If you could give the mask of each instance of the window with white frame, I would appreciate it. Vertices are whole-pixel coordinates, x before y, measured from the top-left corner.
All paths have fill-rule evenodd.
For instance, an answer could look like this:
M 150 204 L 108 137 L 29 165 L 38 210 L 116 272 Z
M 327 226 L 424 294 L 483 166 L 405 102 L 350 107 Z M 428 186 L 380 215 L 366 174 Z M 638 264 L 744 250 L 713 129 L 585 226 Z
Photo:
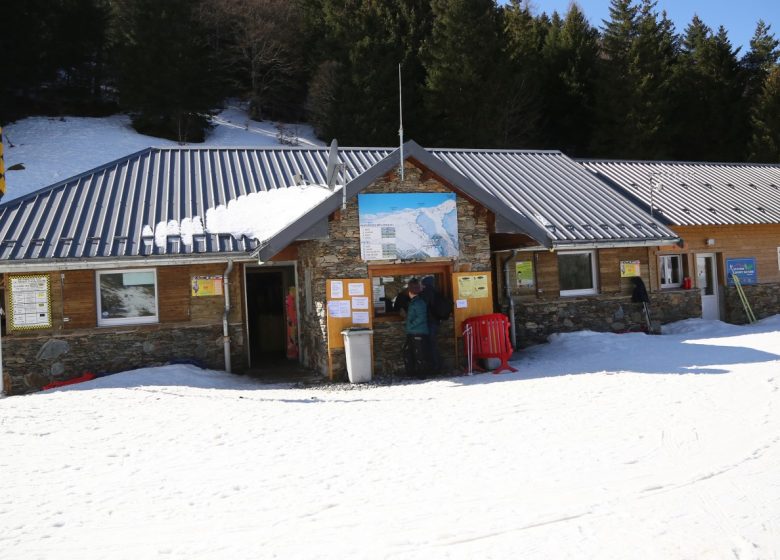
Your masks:
M 661 255 L 659 258 L 659 264 L 660 284 L 661 288 L 674 288 L 682 286 L 683 271 L 682 270 L 682 260 L 681 255 Z
M 587 251 L 580 251 L 562 252 L 558 254 L 558 260 L 560 291 L 560 296 L 570 296 L 593 295 L 598 293 L 596 254 L 592 249 Z
M 156 271 L 152 269 L 135 269 L 131 270 L 118 270 L 98 271 L 96 280 L 98 325 L 104 326 L 111 325 L 154 323 L 158 321 L 158 305 Z

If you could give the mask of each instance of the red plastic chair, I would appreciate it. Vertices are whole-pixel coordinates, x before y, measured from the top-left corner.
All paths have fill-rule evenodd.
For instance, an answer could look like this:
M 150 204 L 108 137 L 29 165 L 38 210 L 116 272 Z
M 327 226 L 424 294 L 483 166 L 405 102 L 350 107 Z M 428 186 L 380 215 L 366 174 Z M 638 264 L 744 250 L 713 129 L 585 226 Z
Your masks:
M 507 363 L 514 352 L 510 337 L 510 321 L 505 315 L 498 313 L 467 318 L 462 325 L 465 349 L 469 364 L 469 371 L 486 371 L 475 364 L 475 359 L 497 358 L 501 360 L 500 365 L 492 372 L 496 374 L 505 371 L 517 372 L 518 371 Z

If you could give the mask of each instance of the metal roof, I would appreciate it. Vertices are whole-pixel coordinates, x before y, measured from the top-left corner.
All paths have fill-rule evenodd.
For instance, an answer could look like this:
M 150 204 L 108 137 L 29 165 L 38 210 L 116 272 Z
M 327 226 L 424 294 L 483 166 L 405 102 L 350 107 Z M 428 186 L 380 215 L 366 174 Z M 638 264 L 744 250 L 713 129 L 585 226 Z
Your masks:
M 0 205 L 0 262 L 65 259 L 105 259 L 172 256 L 245 255 L 259 246 L 256 240 L 223 234 L 195 235 L 191 246 L 171 237 L 166 247 L 157 247 L 152 238 L 143 238 L 143 226 L 206 215 L 207 210 L 249 193 L 289 187 L 298 173 L 310 183 L 325 183 L 328 148 L 205 148 L 177 147 L 146 149 Z M 560 151 L 425 150 L 411 141 L 405 145 L 407 156 L 426 160 L 456 186 L 464 188 L 491 209 L 536 237 L 546 233 L 549 246 L 574 243 L 674 241 L 676 235 L 641 211 Z M 339 183 L 347 182 L 347 194 L 353 197 L 356 186 L 391 164 L 392 148 L 339 148 L 339 157 L 347 166 Z M 337 193 L 322 204 L 329 206 L 341 195 Z M 314 222 L 299 225 L 308 229 Z
M 630 196 L 649 212 L 652 204 L 653 213 L 670 225 L 708 225 L 771 224 L 780 223 L 780 165 L 728 163 L 629 161 L 611 160 L 579 160 L 587 169 L 607 180 Z

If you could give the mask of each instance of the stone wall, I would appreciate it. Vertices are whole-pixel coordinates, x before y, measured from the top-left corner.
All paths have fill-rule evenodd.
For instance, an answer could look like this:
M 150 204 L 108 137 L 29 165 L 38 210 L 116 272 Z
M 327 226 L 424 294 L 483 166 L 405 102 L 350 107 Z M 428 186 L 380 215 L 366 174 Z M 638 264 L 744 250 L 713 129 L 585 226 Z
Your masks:
M 153 367 L 175 361 L 192 361 L 204 367 L 221 370 L 225 368 L 221 325 L 166 324 L 113 329 L 91 329 L 77 332 L 52 335 L 5 337 L 1 340 L 6 393 L 13 395 L 33 392 L 54 381 L 60 381 L 77 377 L 86 372 L 98 373 L 110 373 L 142 367 Z M 231 339 L 231 359 L 234 371 L 241 371 L 247 366 L 242 325 L 233 323 L 230 327 Z
M 780 284 L 776 283 L 743 286 L 745 295 L 755 316 L 759 319 L 780 313 Z M 725 317 L 728 322 L 738 324 L 744 324 L 748 322 L 744 308 L 735 287 L 724 287 Z
M 303 242 L 298 247 L 298 278 L 304 280 L 308 277 L 312 282 L 300 290 L 302 350 L 305 365 L 326 374 L 328 370 L 325 279 L 368 278 L 368 262 L 361 260 L 357 197 L 347 201 L 346 209 L 340 211 L 329 220 L 329 239 Z M 456 198 L 460 255 L 452 266 L 473 271 L 490 271 L 489 212 L 460 196 Z M 379 375 L 382 371 L 394 374 L 402 369 L 403 365 L 399 358 L 404 339 L 403 322 L 383 318 L 374 322 L 374 353 Z M 446 186 L 407 160 L 403 181 L 394 173 L 378 180 L 364 190 L 366 194 L 379 193 L 452 192 Z M 454 364 L 454 348 L 451 321 L 443 325 L 439 340 L 442 357 L 450 364 Z M 344 378 L 346 373 L 343 349 L 333 352 L 333 377 Z M 307 291 L 311 296 L 311 302 L 307 302 Z
M 552 300 L 532 300 L 516 301 L 515 306 L 516 325 L 520 348 L 546 341 L 550 334 L 561 332 L 572 332 L 586 329 L 601 332 L 635 332 L 647 330 L 642 305 L 631 301 L 631 297 L 623 295 L 602 295 L 582 298 L 563 298 Z M 701 316 L 700 290 L 671 290 L 651 293 L 649 309 L 653 330 L 657 333 L 661 324 Z

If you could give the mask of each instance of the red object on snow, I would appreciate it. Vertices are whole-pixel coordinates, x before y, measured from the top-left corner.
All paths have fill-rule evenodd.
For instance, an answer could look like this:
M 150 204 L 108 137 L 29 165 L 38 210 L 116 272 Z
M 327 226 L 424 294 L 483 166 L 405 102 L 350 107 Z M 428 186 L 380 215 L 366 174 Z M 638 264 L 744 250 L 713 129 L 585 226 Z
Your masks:
M 95 379 L 96 375 L 90 372 L 85 372 L 84 374 L 78 377 L 63 381 L 55 381 L 51 383 L 44 386 L 42 390 L 46 390 L 79 383 Z
M 469 357 L 469 371 L 479 370 L 485 371 L 474 364 L 475 359 L 498 358 L 502 363 L 492 372 L 496 374 L 504 371 L 518 371 L 507 363 L 513 352 L 513 348 L 510 338 L 510 321 L 505 315 L 498 313 L 472 317 L 463 321 L 463 332 L 465 348 Z

